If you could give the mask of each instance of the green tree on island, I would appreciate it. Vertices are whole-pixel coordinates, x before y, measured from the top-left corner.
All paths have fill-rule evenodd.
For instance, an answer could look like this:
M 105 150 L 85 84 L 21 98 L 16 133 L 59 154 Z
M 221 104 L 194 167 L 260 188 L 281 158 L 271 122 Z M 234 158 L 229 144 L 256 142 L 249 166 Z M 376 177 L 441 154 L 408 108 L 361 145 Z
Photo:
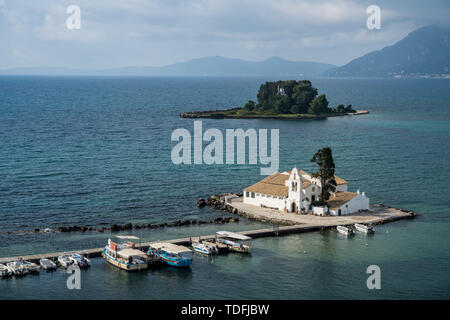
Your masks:
M 285 114 L 290 113 L 291 105 L 292 103 L 290 98 L 286 95 L 281 95 L 276 101 L 273 109 L 276 114 Z
M 308 113 L 317 115 L 330 113 L 331 111 L 328 107 L 329 102 L 326 98 L 326 96 L 322 94 L 323 95 L 320 95 L 312 101 L 308 110 Z
M 336 182 L 334 176 L 335 170 L 335 166 L 331 150 L 328 146 L 324 148 L 320 149 L 316 152 L 311 161 L 317 164 L 319 168 L 317 172 L 312 174 L 312 177 L 320 179 L 321 185 L 321 195 L 319 201 L 317 201 L 317 204 L 322 206 L 326 204 L 332 192 L 335 192 L 336 188 Z
M 253 100 L 249 100 L 244 107 L 244 109 L 246 109 L 248 111 L 253 111 L 255 109 L 256 105 L 254 101 Z
M 300 114 L 308 113 L 308 110 L 311 103 L 318 94 L 318 90 L 312 86 L 311 82 L 307 80 L 299 81 L 299 84 L 294 88 L 292 97 L 295 103 L 291 110 L 292 113 Z

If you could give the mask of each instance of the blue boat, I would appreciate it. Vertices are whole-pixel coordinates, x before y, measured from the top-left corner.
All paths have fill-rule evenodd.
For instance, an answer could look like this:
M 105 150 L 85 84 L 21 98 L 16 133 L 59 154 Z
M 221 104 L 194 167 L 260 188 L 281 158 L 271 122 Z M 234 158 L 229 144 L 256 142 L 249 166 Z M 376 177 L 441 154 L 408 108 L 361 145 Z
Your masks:
M 161 259 L 165 264 L 176 267 L 189 267 L 192 263 L 192 258 L 193 254 L 191 250 L 186 247 L 173 244 L 171 243 L 158 242 L 150 244 L 147 254 L 152 257 L 162 258 Z

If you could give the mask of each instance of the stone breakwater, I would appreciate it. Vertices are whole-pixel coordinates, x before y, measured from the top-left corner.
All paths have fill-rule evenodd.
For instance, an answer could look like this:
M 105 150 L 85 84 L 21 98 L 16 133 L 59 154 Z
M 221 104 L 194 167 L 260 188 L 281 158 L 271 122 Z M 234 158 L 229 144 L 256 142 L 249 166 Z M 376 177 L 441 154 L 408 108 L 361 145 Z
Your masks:
M 134 225 L 131 223 L 121 225 L 117 224 L 113 224 L 108 227 L 102 227 L 80 226 L 75 225 L 73 226 L 63 226 L 53 229 L 39 229 L 19 231 L 14 231 L 0 232 L 2 234 L 30 233 L 49 232 L 94 232 L 92 231 L 101 232 L 109 231 L 114 232 L 123 231 L 137 229 L 150 229 L 161 228 L 174 227 L 195 225 L 214 224 L 219 224 L 239 222 L 239 218 L 233 217 L 218 217 L 211 220 L 186 220 L 182 221 L 180 220 L 173 222 L 157 224 L 146 224 Z
M 227 193 L 225 194 L 213 195 L 206 200 L 200 199 L 197 205 L 208 205 L 215 209 L 221 210 L 241 216 L 249 220 L 254 220 L 262 222 L 289 226 L 300 225 L 307 227 L 331 228 L 340 225 L 351 225 L 355 223 L 370 223 L 374 225 L 405 219 L 417 217 L 417 213 L 409 210 L 398 209 L 380 204 L 372 205 L 370 210 L 342 216 L 330 216 L 322 217 L 311 214 L 297 214 L 281 212 L 277 210 L 249 205 L 243 203 L 242 194 L 236 193 Z

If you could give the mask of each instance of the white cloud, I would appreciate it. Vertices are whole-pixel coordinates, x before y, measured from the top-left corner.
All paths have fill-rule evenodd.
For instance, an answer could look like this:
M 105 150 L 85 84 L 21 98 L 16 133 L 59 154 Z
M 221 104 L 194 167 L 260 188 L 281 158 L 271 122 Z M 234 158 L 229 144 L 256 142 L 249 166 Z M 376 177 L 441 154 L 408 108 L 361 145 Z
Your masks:
M 442 18 L 446 10 L 431 9 L 423 2 L 401 2 L 397 4 L 391 1 L 379 0 L 382 11 L 382 29 L 372 33 L 366 29 L 366 4 L 352 0 L 155 0 L 76 0 L 82 11 L 82 26 L 80 30 L 68 30 L 65 25 L 68 15 L 64 9 L 74 1 L 62 0 L 42 0 L 36 1 L 14 0 L 0 0 L 0 36 L 6 48 L 0 48 L 0 68 L 17 67 L 21 60 L 20 56 L 11 57 L 12 48 L 21 48 L 22 52 L 27 52 L 43 65 L 53 65 L 63 66 L 69 60 L 80 67 L 109 67 L 133 65 L 161 65 L 208 55 L 219 55 L 260 60 L 276 54 L 294 60 L 316 60 L 333 63 L 342 63 L 362 52 L 375 48 L 379 49 L 398 40 L 416 27 Z M 328 51 L 333 47 L 333 55 Z M 23 64 L 29 63 L 22 59 Z

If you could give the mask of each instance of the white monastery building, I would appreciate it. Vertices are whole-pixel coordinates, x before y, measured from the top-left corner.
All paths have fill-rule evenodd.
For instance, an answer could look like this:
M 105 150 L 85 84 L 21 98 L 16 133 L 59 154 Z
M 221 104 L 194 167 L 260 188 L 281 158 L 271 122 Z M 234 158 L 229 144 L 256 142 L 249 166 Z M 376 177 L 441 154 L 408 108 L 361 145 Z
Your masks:
M 280 173 L 278 172 L 265 178 L 257 183 L 244 189 L 243 191 L 244 203 L 257 206 L 270 208 L 285 212 L 304 213 L 312 212 L 318 215 L 345 215 L 369 209 L 369 199 L 364 192 L 357 191 L 356 193 L 348 192 L 348 182 L 336 176 L 335 177 L 336 185 L 336 190 L 330 197 L 325 208 L 311 206 L 320 197 L 321 183 L 319 179 L 313 177 L 305 171 L 294 168 L 292 170 Z

